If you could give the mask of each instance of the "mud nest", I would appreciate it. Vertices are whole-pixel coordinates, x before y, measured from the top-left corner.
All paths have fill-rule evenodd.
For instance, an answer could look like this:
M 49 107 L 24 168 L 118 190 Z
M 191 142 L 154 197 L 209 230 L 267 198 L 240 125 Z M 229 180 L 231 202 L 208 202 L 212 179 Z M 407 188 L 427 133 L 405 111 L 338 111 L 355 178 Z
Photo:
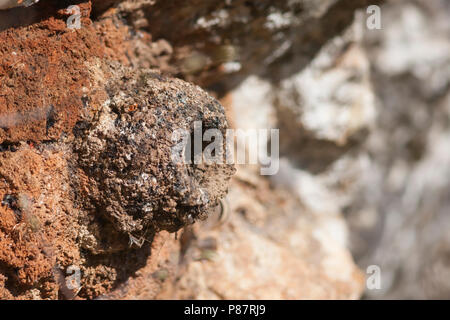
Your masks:
M 197 86 L 178 79 L 166 78 L 155 72 L 149 70 L 141 71 L 124 71 L 120 81 L 112 81 L 106 86 L 110 98 L 96 115 L 92 121 L 79 121 L 74 130 L 75 136 L 74 151 L 77 156 L 75 160 L 88 180 L 87 186 L 88 194 L 81 197 L 85 208 L 99 212 L 111 222 L 118 231 L 140 236 L 150 230 L 156 231 L 163 230 L 174 231 L 207 215 L 208 211 L 217 206 L 220 199 L 226 195 L 228 182 L 235 170 L 233 165 L 214 163 L 178 163 L 172 159 L 175 142 L 173 132 L 182 128 L 188 132 L 193 132 L 195 123 L 201 121 L 203 130 L 210 128 L 217 129 L 225 135 L 227 124 L 224 110 L 220 103 Z

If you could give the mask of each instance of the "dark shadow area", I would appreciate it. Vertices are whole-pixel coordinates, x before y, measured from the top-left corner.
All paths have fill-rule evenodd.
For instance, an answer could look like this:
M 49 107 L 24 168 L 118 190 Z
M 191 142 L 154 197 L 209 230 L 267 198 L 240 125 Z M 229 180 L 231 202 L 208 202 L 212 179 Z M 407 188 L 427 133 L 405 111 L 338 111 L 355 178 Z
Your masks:
M 140 269 L 146 266 L 148 258 L 152 254 L 151 246 L 154 237 L 154 233 L 150 238 L 143 243 L 142 247 L 138 248 L 131 248 L 114 253 L 109 253 L 94 255 L 90 253 L 86 254 L 86 268 L 91 268 L 96 270 L 96 280 L 103 278 L 103 280 L 115 278 L 111 288 L 108 288 L 107 292 L 113 292 L 120 295 L 126 288 L 127 280 L 134 275 Z M 108 299 L 108 294 L 99 296 L 96 297 L 96 294 L 90 290 L 88 291 L 84 288 L 82 288 L 79 294 L 80 297 L 84 297 L 102 299 Z

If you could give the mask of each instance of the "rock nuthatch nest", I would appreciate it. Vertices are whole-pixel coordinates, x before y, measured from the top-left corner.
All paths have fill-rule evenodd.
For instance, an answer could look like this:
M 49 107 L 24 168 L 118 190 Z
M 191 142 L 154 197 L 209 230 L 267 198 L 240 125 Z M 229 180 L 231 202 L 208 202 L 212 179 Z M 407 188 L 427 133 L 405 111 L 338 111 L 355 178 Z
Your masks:
M 218 205 L 227 192 L 228 182 L 235 170 L 234 165 L 223 163 L 195 164 L 177 163 L 172 160 L 174 130 L 181 129 L 193 132 L 195 122 L 201 121 L 203 130 L 210 128 L 217 129 L 225 135 L 227 124 L 224 110 L 219 102 L 197 86 L 179 79 L 167 78 L 149 70 L 125 71 L 119 81 L 111 81 L 107 86 L 108 100 L 92 121 L 79 121 L 74 130 L 75 135 L 74 148 L 77 165 L 88 179 L 88 194 L 82 197 L 86 205 L 101 213 L 111 222 L 118 231 L 133 235 L 142 235 L 148 230 L 167 230 L 172 232 L 205 216 Z

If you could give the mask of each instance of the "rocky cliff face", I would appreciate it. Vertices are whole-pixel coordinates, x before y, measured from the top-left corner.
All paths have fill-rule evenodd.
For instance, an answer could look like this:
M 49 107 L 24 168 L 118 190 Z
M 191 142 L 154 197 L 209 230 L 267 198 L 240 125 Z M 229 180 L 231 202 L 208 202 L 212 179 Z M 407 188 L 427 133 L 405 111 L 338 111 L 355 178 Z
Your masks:
M 223 299 L 354 299 L 363 296 L 365 284 L 364 272 L 356 266 L 379 265 L 383 289 L 366 291 L 366 297 L 448 297 L 449 284 L 438 279 L 449 272 L 448 249 L 450 143 L 448 5 L 445 1 L 405 1 L 381 5 L 382 30 L 366 29 L 366 7 L 383 1 L 346 0 L 300 1 L 161 1 L 157 0 L 67 1 L 42 0 L 32 6 L 0 10 L 0 274 L 0 297 L 6 299 L 150 299 L 158 298 Z M 202 121 L 204 128 L 279 129 L 280 154 L 278 174 L 262 177 L 257 166 L 222 164 L 174 165 L 171 159 L 173 129 L 181 128 L 193 133 L 195 121 Z M 74 269 L 79 271 L 80 284 L 70 285 Z M 67 28 L 75 15 L 82 28 Z

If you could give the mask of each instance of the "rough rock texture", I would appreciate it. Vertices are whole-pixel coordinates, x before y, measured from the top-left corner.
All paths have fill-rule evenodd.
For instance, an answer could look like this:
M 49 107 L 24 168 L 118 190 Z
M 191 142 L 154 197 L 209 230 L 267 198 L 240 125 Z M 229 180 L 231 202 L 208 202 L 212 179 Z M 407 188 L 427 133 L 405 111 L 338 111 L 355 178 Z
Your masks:
M 112 289 L 129 293 L 134 282 L 146 283 L 146 298 L 153 298 L 159 291 L 163 280 L 151 274 L 175 265 L 170 252 L 178 245 L 172 239 L 165 241 L 163 229 L 173 232 L 199 218 L 204 218 L 226 193 L 228 180 L 234 171 L 232 165 L 204 164 L 183 165 L 171 162 L 173 129 L 192 130 L 194 121 L 201 120 L 205 129 L 213 127 L 223 131 L 228 127 L 221 104 L 195 85 L 161 75 L 159 70 L 133 69 L 130 61 L 122 61 L 135 55 L 109 49 L 117 46 L 126 51 L 137 46 L 136 42 L 123 37 L 130 31 L 113 15 L 94 25 L 89 18 L 91 3 L 80 3 L 83 28 L 77 31 L 67 30 L 64 19 L 67 15 L 59 3 L 46 2 L 35 6 L 37 15 L 53 12 L 52 18 L 29 26 L 2 31 L 1 122 L 1 229 L 0 294 L 2 298 L 30 299 L 81 298 L 104 297 L 113 294 Z M 160 63 L 163 71 L 164 59 L 159 57 L 164 43 L 158 42 L 145 55 L 155 63 Z M 73 290 L 65 283 L 73 267 L 80 269 L 81 285 Z M 162 250 L 166 241 L 168 249 Z M 140 268 L 145 274 L 140 278 Z
M 350 0 L 330 0 L 314 1 L 310 0 L 278 1 L 267 0 L 255 1 L 236 0 L 230 1 L 211 1 L 195 0 L 187 2 L 182 0 L 171 1 L 129 0 L 118 1 L 117 8 L 128 22 L 135 27 L 150 32 L 154 39 L 163 39 L 169 42 L 173 49 L 172 62 L 178 75 L 224 94 L 243 80 L 250 74 L 264 75 L 272 79 L 279 79 L 302 69 L 328 40 L 341 32 L 352 22 L 355 10 L 382 1 Z M 94 6 L 104 7 L 103 1 L 94 1 Z
M 278 126 L 282 129 L 280 138 L 281 152 L 286 155 L 299 167 L 315 173 L 325 170 L 328 166 L 364 140 L 367 131 L 374 120 L 375 116 L 374 96 L 370 81 L 369 62 L 363 49 L 358 44 L 358 33 L 356 27 L 344 34 L 331 40 L 317 55 L 305 69 L 298 73 L 282 80 L 274 98 L 278 115 Z
M 382 30 L 365 29 L 366 7 L 383 1 L 348 0 L 218 1 L 113 0 L 73 1 L 42 0 L 30 7 L 0 11 L 0 299 L 148 299 L 159 298 L 268 299 L 359 298 L 364 290 L 364 276 L 353 261 L 349 248 L 362 267 L 374 264 L 381 266 L 382 291 L 366 291 L 366 297 L 412 298 L 449 297 L 448 273 L 449 179 L 449 33 L 448 4 L 444 1 L 403 1 L 382 6 Z M 192 132 L 195 120 L 201 120 L 205 128 L 280 128 L 280 171 L 269 179 L 259 176 L 255 167 L 241 166 L 227 188 L 234 170 L 231 165 L 176 165 L 171 161 L 172 131 L 178 127 Z M 65 9 L 72 4 L 79 4 L 82 28 L 70 31 L 65 23 L 71 14 Z M 74 265 L 81 270 L 81 286 L 71 290 L 65 281 Z
M 3 144 L 1 154 L 0 183 L 1 213 L 1 261 L 2 283 L 0 293 L 3 298 L 71 298 L 78 297 L 91 298 L 110 293 L 111 289 L 120 286 L 137 270 L 144 267 L 152 274 L 165 264 L 151 254 L 161 236 L 157 231 L 165 229 L 173 232 L 201 217 L 205 217 L 210 209 L 216 206 L 227 190 L 227 181 L 234 172 L 232 165 L 175 165 L 170 158 L 174 143 L 171 139 L 172 127 L 183 126 L 190 129 L 194 120 L 201 119 L 205 125 L 226 128 L 225 116 L 221 105 L 198 87 L 176 79 L 165 78 L 154 72 L 140 71 L 134 74 L 118 72 L 119 79 L 129 75 L 129 82 L 124 81 L 118 89 L 108 85 L 96 89 L 107 91 L 112 95 L 87 123 L 87 115 L 75 125 L 73 137 L 66 137 L 54 142 Z M 74 291 L 68 290 L 63 277 L 70 266 L 77 266 L 83 275 L 80 288 Z M 139 88 L 142 95 L 131 101 L 125 94 L 127 86 L 130 94 L 134 94 L 134 89 Z M 146 293 L 150 299 L 158 292 L 154 287 Z M 153 285 L 157 288 L 160 281 L 155 277 Z

